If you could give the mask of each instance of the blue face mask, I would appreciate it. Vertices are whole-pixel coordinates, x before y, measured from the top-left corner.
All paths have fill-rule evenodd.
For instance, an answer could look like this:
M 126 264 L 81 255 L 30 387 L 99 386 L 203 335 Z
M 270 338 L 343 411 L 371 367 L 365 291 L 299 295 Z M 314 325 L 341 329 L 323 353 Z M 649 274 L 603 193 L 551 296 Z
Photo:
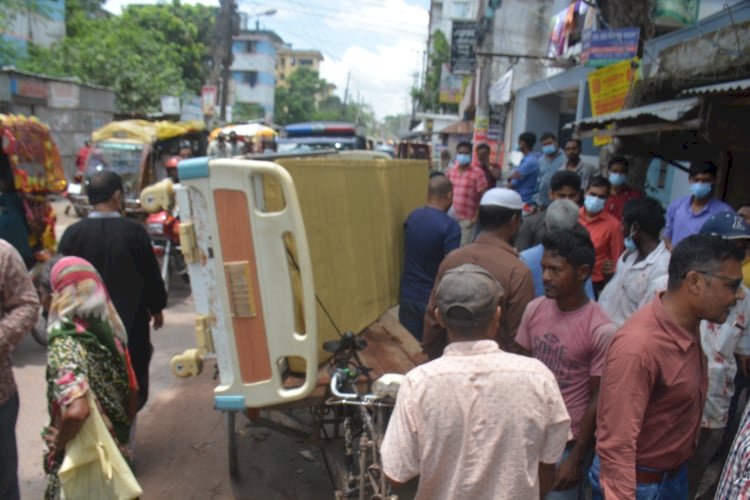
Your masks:
M 605 200 L 596 196 L 590 195 L 586 195 L 584 201 L 584 206 L 587 211 L 592 214 L 596 214 L 600 212 L 604 209 L 605 205 Z
M 471 154 L 466 154 L 460 153 L 456 155 L 456 159 L 459 164 L 462 165 L 468 165 L 471 161 Z
M 619 173 L 611 172 L 608 177 L 610 182 L 613 186 L 621 186 L 625 184 L 627 179 L 627 176 L 623 173 Z
M 633 252 L 637 250 L 637 248 L 636 244 L 632 238 L 628 237 L 624 239 L 624 243 L 625 249 L 629 252 Z
M 550 145 L 544 145 L 542 148 L 542 152 L 547 155 L 552 155 L 557 152 L 557 146 L 553 144 L 548 144 Z
M 712 183 L 694 182 L 695 183 L 690 183 L 689 188 L 691 192 L 695 198 L 700 199 L 706 198 L 711 192 L 713 187 Z

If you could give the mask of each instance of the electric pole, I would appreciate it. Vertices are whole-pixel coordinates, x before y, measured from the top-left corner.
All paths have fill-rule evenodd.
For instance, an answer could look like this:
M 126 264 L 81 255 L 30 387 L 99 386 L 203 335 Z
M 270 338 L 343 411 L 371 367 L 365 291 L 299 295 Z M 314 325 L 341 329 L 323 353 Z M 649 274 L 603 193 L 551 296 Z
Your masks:
M 477 105 L 475 113 L 473 141 L 475 145 L 477 142 L 486 142 L 489 130 L 489 121 L 490 111 L 488 95 L 489 88 L 491 84 L 491 73 L 492 63 L 490 57 L 478 56 L 477 73 L 478 71 L 478 86 Z M 494 10 L 487 8 L 488 0 L 485 0 L 480 3 L 480 18 L 478 36 L 479 37 L 476 52 L 485 53 L 492 53 L 493 49 L 494 19 L 494 15 L 489 16 L 490 11 L 494 14 Z
M 228 101 L 230 74 L 230 68 L 233 61 L 232 46 L 233 38 L 238 26 L 237 6 L 234 0 L 221 0 L 224 11 L 225 26 L 222 65 L 221 92 L 220 107 L 220 118 L 222 122 L 226 120 L 226 109 Z

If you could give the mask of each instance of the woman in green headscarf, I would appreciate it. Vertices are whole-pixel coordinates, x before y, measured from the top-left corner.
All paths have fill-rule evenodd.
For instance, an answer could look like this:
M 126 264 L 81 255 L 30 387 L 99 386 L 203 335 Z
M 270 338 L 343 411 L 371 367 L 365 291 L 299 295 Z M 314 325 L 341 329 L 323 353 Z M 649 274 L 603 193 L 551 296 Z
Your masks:
M 137 385 L 126 347 L 126 332 L 98 273 L 88 261 L 75 257 L 65 257 L 53 264 L 49 277 L 49 288 L 51 292 L 51 304 L 49 308 L 49 337 L 47 371 L 47 392 L 50 423 L 43 433 L 48 449 L 45 455 L 45 468 L 49 481 L 45 498 L 60 498 L 60 483 L 57 473 L 64 459 L 66 445 L 72 441 L 81 429 L 92 411 L 87 393 L 90 391 L 107 428 L 124 457 L 129 459 L 129 439 L 130 427 L 137 409 Z

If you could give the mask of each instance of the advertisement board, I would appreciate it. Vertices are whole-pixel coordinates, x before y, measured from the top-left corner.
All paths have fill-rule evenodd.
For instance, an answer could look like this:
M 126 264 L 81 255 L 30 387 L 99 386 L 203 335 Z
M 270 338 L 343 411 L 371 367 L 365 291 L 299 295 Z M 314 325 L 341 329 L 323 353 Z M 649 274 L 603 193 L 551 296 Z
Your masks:
M 638 79 L 639 70 L 638 57 L 628 60 L 619 62 L 592 72 L 588 75 L 588 83 L 592 116 L 596 116 L 621 111 L 634 82 Z M 611 139 L 606 137 L 594 137 L 594 145 L 599 146 L 609 143 Z

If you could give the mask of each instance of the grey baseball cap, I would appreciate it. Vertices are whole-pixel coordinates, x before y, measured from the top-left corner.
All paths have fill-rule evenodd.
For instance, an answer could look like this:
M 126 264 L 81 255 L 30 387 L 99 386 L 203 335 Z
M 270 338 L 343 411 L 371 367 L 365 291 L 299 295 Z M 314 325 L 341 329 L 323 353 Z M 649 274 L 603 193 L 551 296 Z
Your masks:
M 437 306 L 446 325 L 452 327 L 479 327 L 487 324 L 493 315 L 504 292 L 502 287 L 486 269 L 474 264 L 464 264 L 445 272 L 436 290 L 436 298 Z

